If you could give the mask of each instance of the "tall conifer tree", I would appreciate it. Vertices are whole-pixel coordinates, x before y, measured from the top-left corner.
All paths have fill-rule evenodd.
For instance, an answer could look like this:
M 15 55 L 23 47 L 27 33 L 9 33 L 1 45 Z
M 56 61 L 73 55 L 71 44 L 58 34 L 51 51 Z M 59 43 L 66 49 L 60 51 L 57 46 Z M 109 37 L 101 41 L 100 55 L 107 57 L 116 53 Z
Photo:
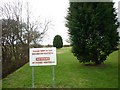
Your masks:
M 114 51 L 117 50 L 117 47 L 119 39 L 118 32 L 117 33 L 118 24 L 116 16 L 117 15 L 116 12 L 115 8 L 113 8 L 114 3 L 112 2 L 71 2 L 70 5 L 67 17 L 66 18 L 67 20 L 66 27 L 68 27 L 69 31 L 70 38 L 72 45 L 72 51 L 79 61 L 84 63 L 87 62 L 93 62 L 96 64 L 100 64 L 105 61 L 107 56 Z

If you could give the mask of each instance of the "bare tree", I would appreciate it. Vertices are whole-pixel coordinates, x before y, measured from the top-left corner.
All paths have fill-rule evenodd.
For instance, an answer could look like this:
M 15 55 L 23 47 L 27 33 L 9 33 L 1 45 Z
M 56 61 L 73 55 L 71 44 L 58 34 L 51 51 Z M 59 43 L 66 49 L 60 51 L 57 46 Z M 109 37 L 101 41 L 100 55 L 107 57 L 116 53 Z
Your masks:
M 20 33 L 18 33 L 18 37 L 19 39 L 22 43 L 26 43 L 26 41 L 29 46 L 30 43 L 34 43 L 32 44 L 36 43 L 36 44 L 40 43 L 43 39 L 45 35 L 45 34 L 51 25 L 51 21 L 49 20 L 45 20 L 44 22 L 40 22 L 40 20 L 38 19 L 32 22 L 30 22 L 30 18 L 31 18 L 30 16 L 29 5 L 28 1 L 25 5 L 26 5 L 26 9 L 23 5 L 23 3 L 18 0 L 17 2 L 5 3 L 0 7 L 0 10 L 2 14 L 2 18 L 4 19 L 13 20 L 17 21 L 19 25 L 17 25 L 17 28 L 20 28 Z M 36 34 L 34 33 L 33 35 L 32 32 L 34 32 L 34 31 L 38 33 L 39 33 L 39 37 L 34 36 L 32 36 Z M 33 37 L 37 37 L 35 38 L 33 40 Z M 30 35 L 31 32 L 32 38 Z M 23 37 L 27 36 L 26 37 L 26 38 Z M 22 15 L 25 14 L 27 15 Z M 28 40 L 23 40 L 26 39 Z
M 29 3 L 25 3 L 26 7 L 24 6 L 22 2 L 18 1 L 17 2 L 13 2 L 3 3 L 0 7 L 0 12 L 2 15 L 0 16 L 2 23 L 2 55 L 3 55 L 2 59 L 3 63 L 15 61 L 21 61 L 20 64 L 23 59 L 25 63 L 22 64 L 26 64 L 25 59 L 28 61 L 28 55 L 29 47 L 31 44 L 36 45 L 40 44 L 40 43 L 43 39 L 46 33 L 51 25 L 51 21 L 47 20 L 44 21 L 46 22 L 40 22 L 40 20 L 39 19 L 34 21 L 35 22 L 30 21 L 30 18 Z

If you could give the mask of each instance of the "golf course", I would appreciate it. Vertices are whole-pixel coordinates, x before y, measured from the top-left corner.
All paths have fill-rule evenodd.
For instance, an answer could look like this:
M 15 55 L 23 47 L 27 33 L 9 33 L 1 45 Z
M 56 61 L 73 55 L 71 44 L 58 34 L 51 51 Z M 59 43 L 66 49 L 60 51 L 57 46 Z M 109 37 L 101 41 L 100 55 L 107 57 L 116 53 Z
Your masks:
M 60 49 L 57 49 L 57 64 L 58 65 L 54 66 L 54 71 L 55 79 L 54 84 L 55 88 L 118 88 L 118 51 L 115 51 L 108 56 L 106 62 L 105 60 L 104 65 L 98 66 L 86 66 L 81 63 L 75 58 L 72 52 L 71 54 L 71 47 L 64 47 Z M 29 61 L 28 63 L 3 79 L 2 84 L 2 88 L 31 88 L 32 86 L 32 68 L 33 67 L 29 66 Z M 51 88 L 52 86 L 52 66 L 35 66 L 34 71 L 34 82 L 35 88 Z

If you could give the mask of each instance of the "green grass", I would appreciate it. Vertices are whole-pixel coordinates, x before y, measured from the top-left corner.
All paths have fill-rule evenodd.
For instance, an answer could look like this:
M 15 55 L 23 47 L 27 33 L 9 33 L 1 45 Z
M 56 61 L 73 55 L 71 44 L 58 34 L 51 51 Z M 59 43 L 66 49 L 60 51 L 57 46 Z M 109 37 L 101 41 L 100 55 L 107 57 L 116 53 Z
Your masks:
M 118 51 L 116 51 L 111 54 L 110 55 L 105 62 L 106 66 L 104 67 L 90 67 L 82 66 L 78 61 L 73 55 L 71 52 L 70 54 L 71 48 L 61 48 L 63 49 L 58 49 L 57 52 L 65 52 L 57 54 L 57 64 L 55 67 L 55 87 L 58 88 L 117 88 L 118 86 Z M 15 72 L 4 79 L 3 80 L 3 88 L 31 88 L 31 73 L 32 67 L 29 66 L 29 64 L 26 64 Z M 35 67 L 35 88 L 51 88 L 52 82 L 51 84 L 52 78 L 52 67 L 50 66 L 38 66 L 40 67 Z

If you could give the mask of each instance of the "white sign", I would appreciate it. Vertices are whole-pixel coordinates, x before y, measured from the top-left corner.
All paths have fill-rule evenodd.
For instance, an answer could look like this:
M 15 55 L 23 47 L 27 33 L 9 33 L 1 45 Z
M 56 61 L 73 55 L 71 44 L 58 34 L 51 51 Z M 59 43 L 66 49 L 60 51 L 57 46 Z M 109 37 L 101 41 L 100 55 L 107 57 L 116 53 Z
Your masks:
M 29 52 L 30 56 L 30 63 L 29 61 L 30 66 L 41 66 L 52 65 L 56 65 L 57 64 L 56 61 L 56 48 L 54 47 L 50 48 L 30 48 L 30 54 Z

